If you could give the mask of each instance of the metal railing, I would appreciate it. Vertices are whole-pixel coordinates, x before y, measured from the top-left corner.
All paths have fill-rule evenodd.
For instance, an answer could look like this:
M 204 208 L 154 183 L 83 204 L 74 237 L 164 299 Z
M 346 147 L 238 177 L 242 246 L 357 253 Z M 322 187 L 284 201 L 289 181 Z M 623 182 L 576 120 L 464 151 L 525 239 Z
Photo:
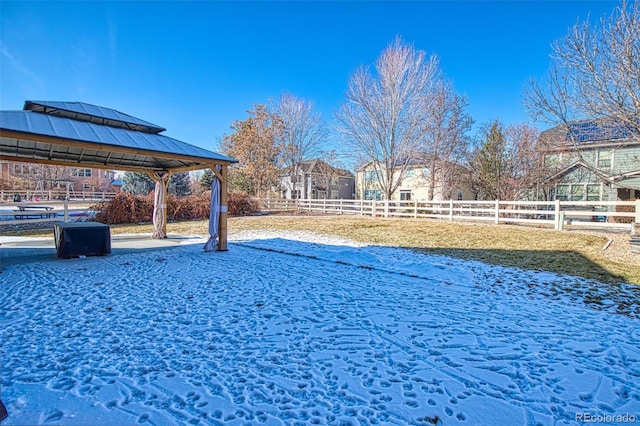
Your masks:
M 347 214 L 376 217 L 421 218 L 443 219 L 453 221 L 484 221 L 499 224 L 526 224 L 552 227 L 561 230 L 568 226 L 574 227 L 613 228 L 628 230 L 633 229 L 633 223 L 640 223 L 640 200 L 628 201 L 473 201 L 444 200 L 440 201 L 396 201 L 307 199 L 301 200 L 261 199 L 257 201 L 261 211 L 304 211 L 331 214 Z

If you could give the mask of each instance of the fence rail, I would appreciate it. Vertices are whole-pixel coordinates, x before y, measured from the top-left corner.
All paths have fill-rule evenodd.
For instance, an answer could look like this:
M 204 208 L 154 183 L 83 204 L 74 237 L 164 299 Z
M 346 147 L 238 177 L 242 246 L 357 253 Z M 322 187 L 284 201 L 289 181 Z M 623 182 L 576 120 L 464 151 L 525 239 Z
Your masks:
M 9 202 L 32 201 L 36 202 L 47 201 L 62 201 L 67 198 L 70 201 L 106 201 L 113 200 L 117 194 L 116 192 L 101 191 L 85 190 L 81 191 L 51 190 L 0 190 L 0 202 Z
M 628 201 L 472 201 L 445 200 L 441 201 L 387 201 L 365 200 L 323 200 L 311 199 L 295 200 L 273 199 L 258 199 L 257 203 L 262 211 L 300 211 L 319 212 L 329 214 L 347 214 L 377 217 L 420 218 L 446 219 L 452 221 L 484 221 L 499 224 L 526 224 L 545 225 L 561 230 L 568 226 L 572 227 L 613 228 L 625 230 L 633 230 L 633 223 L 640 223 L 640 200 Z
M 0 203 L 0 225 L 20 225 L 38 223 L 43 223 L 61 221 L 71 221 L 84 220 L 93 215 L 88 202 L 64 200 L 66 201 L 38 202 L 20 202 Z

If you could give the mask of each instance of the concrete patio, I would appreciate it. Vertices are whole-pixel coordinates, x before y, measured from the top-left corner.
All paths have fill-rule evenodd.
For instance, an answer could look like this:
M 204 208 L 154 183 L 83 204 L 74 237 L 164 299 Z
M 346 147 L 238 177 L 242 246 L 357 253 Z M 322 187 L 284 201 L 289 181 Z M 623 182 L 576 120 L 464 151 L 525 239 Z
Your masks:
M 49 238 L 8 237 L 0 236 L 0 272 L 11 265 L 38 262 L 57 259 L 53 235 Z M 119 235 L 111 236 L 111 243 L 112 255 L 141 251 L 145 251 L 170 248 L 188 244 L 203 244 L 207 240 L 196 236 L 187 237 L 171 234 L 165 239 L 154 239 L 145 234 L 137 234 L 133 235 Z

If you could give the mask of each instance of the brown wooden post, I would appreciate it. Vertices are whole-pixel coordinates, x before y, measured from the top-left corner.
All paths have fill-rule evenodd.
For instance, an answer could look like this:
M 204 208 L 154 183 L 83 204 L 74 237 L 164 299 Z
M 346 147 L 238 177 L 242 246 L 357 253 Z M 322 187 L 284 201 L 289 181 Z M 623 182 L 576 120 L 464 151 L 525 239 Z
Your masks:
M 221 167 L 220 194 L 220 210 L 218 234 L 218 251 L 227 251 L 227 225 L 228 203 L 228 165 L 224 164 Z

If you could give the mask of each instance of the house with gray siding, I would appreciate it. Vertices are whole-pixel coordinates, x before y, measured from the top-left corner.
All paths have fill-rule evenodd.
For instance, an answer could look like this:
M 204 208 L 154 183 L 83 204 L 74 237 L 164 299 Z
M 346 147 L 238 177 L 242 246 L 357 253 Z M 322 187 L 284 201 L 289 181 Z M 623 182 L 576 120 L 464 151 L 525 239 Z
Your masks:
M 622 201 L 640 199 L 640 138 L 625 127 L 609 119 L 595 119 L 570 123 L 569 125 L 561 125 L 541 133 L 538 147 L 543 151 L 545 165 L 548 170 L 548 177 L 544 186 L 545 198 L 575 201 Z
M 281 198 L 288 199 L 353 199 L 355 191 L 355 178 L 353 174 L 346 170 L 334 167 L 323 161 L 316 159 L 317 160 L 304 161 L 299 163 L 294 167 L 290 167 L 284 170 L 279 182 L 279 190 Z

